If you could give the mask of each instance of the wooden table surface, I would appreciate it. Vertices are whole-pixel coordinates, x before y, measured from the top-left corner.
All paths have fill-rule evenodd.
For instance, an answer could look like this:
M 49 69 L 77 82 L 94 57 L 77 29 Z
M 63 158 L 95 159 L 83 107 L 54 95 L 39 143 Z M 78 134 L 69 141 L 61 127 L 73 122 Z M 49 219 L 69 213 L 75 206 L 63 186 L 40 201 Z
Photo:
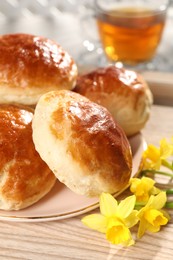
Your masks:
M 160 232 L 153 234 L 145 234 L 143 238 L 137 241 L 134 246 L 127 248 L 119 246 L 111 245 L 104 239 L 104 234 L 98 233 L 85 227 L 81 222 L 81 215 L 73 218 L 57 221 L 33 223 L 20 223 L 0 221 L 0 259 L 8 260 L 11 259 L 36 259 L 47 260 L 56 259 L 60 260 L 65 259 L 103 260 L 120 259 L 149 259 L 147 260 L 156 259 L 163 260 L 173 259 L 173 218 L 170 221 L 168 225 L 162 228 Z M 153 105 L 150 119 L 142 133 L 148 143 L 152 143 L 158 146 L 159 140 L 163 137 L 170 138 L 173 134 L 173 107 Z M 169 214 L 173 217 L 173 209 Z

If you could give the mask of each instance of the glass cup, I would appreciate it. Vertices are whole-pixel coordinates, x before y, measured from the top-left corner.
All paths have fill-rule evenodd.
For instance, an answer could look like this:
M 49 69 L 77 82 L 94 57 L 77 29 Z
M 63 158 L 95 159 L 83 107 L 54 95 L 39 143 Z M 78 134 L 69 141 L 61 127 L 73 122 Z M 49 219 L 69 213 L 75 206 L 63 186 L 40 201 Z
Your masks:
M 95 0 L 95 15 L 101 42 L 108 61 L 115 63 L 116 62 L 121 62 L 122 64 L 132 66 L 150 61 L 155 55 L 156 51 L 161 39 L 166 19 L 166 15 L 170 0 Z

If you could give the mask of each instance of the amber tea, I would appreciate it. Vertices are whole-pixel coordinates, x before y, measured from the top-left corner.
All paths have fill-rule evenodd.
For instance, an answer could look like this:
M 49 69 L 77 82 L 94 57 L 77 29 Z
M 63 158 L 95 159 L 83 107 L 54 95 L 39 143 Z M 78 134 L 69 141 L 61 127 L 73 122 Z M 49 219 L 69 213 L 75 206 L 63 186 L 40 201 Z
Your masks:
M 149 60 L 152 58 L 160 41 L 165 22 L 166 12 L 156 11 L 140 8 L 132 8 L 124 8 L 112 10 L 108 12 L 98 13 L 97 17 L 97 21 L 100 38 L 104 48 L 106 54 L 109 60 L 117 61 L 121 61 L 128 64 L 135 64 Z

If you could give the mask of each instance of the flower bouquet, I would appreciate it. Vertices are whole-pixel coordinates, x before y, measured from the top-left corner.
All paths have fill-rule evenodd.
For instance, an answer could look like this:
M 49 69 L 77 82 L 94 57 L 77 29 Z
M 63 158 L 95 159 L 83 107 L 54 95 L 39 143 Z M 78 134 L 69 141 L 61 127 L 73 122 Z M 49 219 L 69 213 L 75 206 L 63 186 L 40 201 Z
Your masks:
M 141 164 L 140 165 L 138 178 L 131 178 L 129 182 L 129 190 L 128 195 L 123 200 L 117 201 L 111 194 L 103 193 L 100 196 L 100 213 L 96 214 L 91 214 L 81 219 L 83 223 L 90 228 L 106 234 L 106 239 L 114 244 L 121 244 L 125 246 L 132 246 L 135 242 L 132 236 L 131 228 L 138 225 L 137 237 L 141 238 L 146 231 L 154 233 L 160 231 L 161 227 L 167 224 L 170 219 L 170 217 L 166 209 L 169 208 L 173 208 L 173 203 L 170 199 L 171 194 L 173 194 L 172 184 L 173 172 L 173 163 L 172 159 L 173 151 L 173 138 L 170 143 L 165 139 L 161 139 L 159 148 L 153 145 L 148 145 L 142 156 Z

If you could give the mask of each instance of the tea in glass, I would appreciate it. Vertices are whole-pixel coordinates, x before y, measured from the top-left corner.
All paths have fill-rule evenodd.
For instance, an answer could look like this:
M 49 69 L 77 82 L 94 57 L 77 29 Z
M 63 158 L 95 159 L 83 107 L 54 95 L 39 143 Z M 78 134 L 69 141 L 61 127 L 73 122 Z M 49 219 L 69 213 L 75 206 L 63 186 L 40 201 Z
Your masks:
M 109 10 L 103 11 L 100 8 L 96 15 L 99 34 L 105 52 L 108 59 L 112 61 L 120 61 L 127 64 L 136 64 L 147 61 L 152 59 L 160 42 L 166 18 L 166 9 L 162 10 L 155 10 L 145 7 L 133 7 L 129 6 L 127 7 L 123 6 Z

